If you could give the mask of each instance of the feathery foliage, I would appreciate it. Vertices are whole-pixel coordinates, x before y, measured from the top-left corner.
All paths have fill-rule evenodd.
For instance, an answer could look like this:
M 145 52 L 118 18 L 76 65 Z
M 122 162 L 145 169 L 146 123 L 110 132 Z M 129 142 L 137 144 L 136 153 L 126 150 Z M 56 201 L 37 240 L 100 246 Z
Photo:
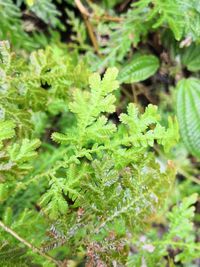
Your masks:
M 199 174 L 199 57 L 200 7 L 197 0 L 145 0 L 129 1 L 115 0 L 109 1 L 53 0 L 0 0 L 0 205 L 0 266 L 84 266 L 88 267 L 157 266 L 198 266 L 199 248 Z M 179 127 L 182 138 L 178 144 L 179 137 Z
M 121 122 L 118 126 L 108 119 L 108 114 L 114 112 L 116 100 L 114 93 L 120 85 L 116 79 L 118 72 L 116 68 L 110 68 L 105 73 L 102 80 L 97 72 L 89 76 L 89 82 L 90 90 L 75 89 L 71 101 L 65 103 L 76 120 L 70 127 L 66 128 L 64 133 L 53 133 L 52 139 L 61 144 L 62 157 L 56 158 L 50 164 L 46 166 L 44 171 L 31 174 L 35 164 L 33 158 L 37 156 L 36 149 L 41 145 L 39 139 L 34 139 L 34 120 L 32 134 L 27 132 L 25 122 L 21 126 L 23 134 L 17 130 L 18 122 L 15 118 L 9 116 L 9 107 L 15 105 L 8 101 L 4 107 L 5 115 L 1 122 L 5 132 L 1 132 L 1 139 L 3 150 L 3 163 L 2 168 L 1 201 L 7 201 L 11 204 L 21 191 L 29 191 L 28 187 L 34 182 L 34 177 L 44 185 L 39 189 L 45 191 L 39 199 L 35 200 L 52 223 L 59 219 L 59 227 L 64 233 L 61 244 L 67 242 L 68 249 L 76 256 L 80 247 L 87 250 L 93 243 L 98 245 L 100 250 L 95 252 L 102 261 L 108 264 L 114 259 L 122 263 L 126 263 L 127 252 L 126 245 L 123 240 L 128 230 L 137 233 L 153 213 L 162 206 L 162 200 L 172 186 L 174 174 L 173 168 L 168 167 L 165 173 L 161 173 L 159 164 L 155 160 L 153 153 L 147 150 L 156 142 L 168 150 L 173 146 L 174 141 L 178 139 L 178 131 L 177 124 L 170 119 L 168 129 L 160 124 L 160 117 L 155 106 L 149 105 L 141 116 L 136 106 L 131 103 L 128 107 L 128 113 L 119 115 Z M 57 97 L 64 99 L 65 95 L 57 94 L 57 84 L 62 88 L 67 85 L 67 78 L 76 85 L 73 74 L 74 68 L 71 74 L 66 66 L 68 76 L 63 76 L 65 70 L 60 63 L 61 68 L 57 73 L 57 65 L 51 68 L 51 64 L 55 64 L 55 54 L 48 55 L 48 50 L 31 53 L 30 65 L 13 79 L 2 79 L 2 85 L 9 80 L 5 94 L 17 95 L 21 81 L 25 82 L 26 89 L 22 95 L 25 110 L 32 108 L 30 116 L 42 109 L 45 113 L 45 104 L 49 97 L 54 97 L 54 102 Z M 8 43 L 2 43 L 2 70 L 4 74 L 3 78 L 10 77 L 12 69 L 12 58 L 10 58 Z M 120 253 L 110 248 L 111 242 L 113 246 L 120 246 L 124 253 L 124 257 L 120 257 Z M 31 91 L 38 87 L 37 98 L 26 94 L 27 90 Z M 41 86 L 41 82 L 47 82 L 49 87 L 47 93 Z M 16 189 L 15 185 L 17 176 L 22 181 Z M 115 239 L 109 240 L 109 235 L 112 230 L 115 234 Z M 11 191 L 13 192 L 13 200 L 7 198 Z M 29 81 L 27 77 L 28 69 L 32 74 Z M 88 262 L 93 260 L 88 253 L 87 258 Z M 42 90 L 45 94 L 44 101 L 41 94 Z M 10 139 L 10 143 L 5 143 L 4 139 Z M 16 111 L 20 108 L 15 102 Z M 35 240 L 29 238 L 33 243 L 38 244 Z M 45 51 L 48 56 L 48 63 L 45 56 Z M 42 182 L 45 176 L 48 182 Z M 38 99 L 43 100 L 39 105 Z M 104 251 L 109 256 L 105 257 Z M 57 81 L 53 76 L 57 75 Z M 26 139 L 27 133 L 30 139 Z M 62 51 L 54 50 L 58 53 Z

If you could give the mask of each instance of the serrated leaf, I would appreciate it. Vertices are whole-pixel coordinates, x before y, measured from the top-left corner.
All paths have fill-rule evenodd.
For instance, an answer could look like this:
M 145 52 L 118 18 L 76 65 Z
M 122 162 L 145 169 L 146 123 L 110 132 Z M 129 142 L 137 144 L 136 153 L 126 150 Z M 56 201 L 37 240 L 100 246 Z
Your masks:
M 134 83 L 145 80 L 146 79 L 153 75 L 157 70 L 159 67 L 159 62 L 157 58 L 155 56 L 151 55 L 140 55 L 135 58 L 123 68 L 122 69 L 120 72 L 119 77 L 119 81 L 125 83 Z
M 189 79 L 185 79 L 180 81 L 177 86 L 177 107 L 178 123 L 179 121 L 181 135 L 184 142 L 190 153 L 199 158 L 200 158 L 200 103 L 200 80 L 195 78 L 191 78 Z

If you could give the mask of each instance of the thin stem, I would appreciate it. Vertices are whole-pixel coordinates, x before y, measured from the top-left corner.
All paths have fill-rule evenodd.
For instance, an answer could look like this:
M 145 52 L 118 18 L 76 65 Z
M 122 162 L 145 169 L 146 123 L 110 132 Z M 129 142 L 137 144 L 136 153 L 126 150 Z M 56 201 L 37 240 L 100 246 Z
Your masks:
M 178 173 L 179 173 L 185 177 L 185 178 L 189 179 L 194 182 L 200 185 L 200 180 L 197 178 L 189 174 L 182 169 L 180 168 L 178 168 Z
M 99 15 L 89 13 L 87 9 L 85 7 L 80 0 L 75 0 L 75 2 L 80 12 L 89 18 L 92 18 L 99 21 L 100 20 L 110 21 L 115 22 L 122 22 L 123 20 L 123 18 L 118 17 L 114 17 L 107 14 L 101 15 L 103 16 L 97 16 Z
M 93 45 L 94 49 L 95 50 L 98 55 L 99 53 L 99 49 L 98 44 L 94 31 L 93 27 L 89 20 L 89 19 L 91 16 L 87 9 L 84 6 L 80 0 L 75 0 L 75 2 L 78 8 L 82 15 L 86 26 L 88 31 L 89 36 Z
M 0 222 L 0 227 L 5 231 L 11 235 L 16 239 L 32 250 L 34 252 L 40 255 L 45 258 L 49 261 L 54 263 L 57 266 L 61 266 L 61 264 L 53 258 L 47 254 L 43 253 L 41 250 L 36 247 L 35 247 L 30 243 L 21 237 L 15 232 L 12 229 L 7 226 L 1 221 Z

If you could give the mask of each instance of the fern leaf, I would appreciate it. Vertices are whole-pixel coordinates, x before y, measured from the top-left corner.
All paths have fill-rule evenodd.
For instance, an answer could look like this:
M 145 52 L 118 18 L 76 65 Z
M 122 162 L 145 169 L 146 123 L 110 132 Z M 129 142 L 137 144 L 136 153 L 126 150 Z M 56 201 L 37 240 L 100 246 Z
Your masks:
M 61 144 L 69 144 L 70 141 L 71 143 L 73 139 L 76 139 L 71 136 L 72 137 L 70 137 L 64 134 L 59 133 L 55 132 L 54 132 L 51 137 L 53 141 L 54 141 Z
M 4 140 L 12 138 L 15 134 L 14 127 L 15 129 L 15 124 L 11 121 L 0 121 L 0 142 Z
M 42 0 L 38 1 L 35 1 L 30 4 L 29 5 L 30 10 L 34 13 L 36 14 L 36 16 L 42 20 L 47 24 L 51 25 L 52 27 L 56 27 L 56 26 L 63 30 L 64 29 L 64 25 L 62 24 L 58 18 L 61 15 L 59 11 L 57 10 L 55 5 L 52 0 Z
M 77 114 L 77 117 L 79 124 L 83 124 L 83 127 L 90 125 L 100 113 L 104 112 L 108 112 L 110 113 L 114 111 L 114 107 L 113 104 L 116 98 L 110 93 L 118 88 L 118 83 L 116 79 L 118 72 L 116 68 L 109 68 L 105 74 L 102 80 L 100 79 L 100 75 L 96 73 L 90 76 L 89 81 L 91 92 L 90 94 L 85 92 L 77 91 L 74 95 L 75 102 L 70 103 L 70 109 L 73 113 Z
M 167 152 L 174 144 L 179 138 L 178 130 L 178 126 L 176 122 L 174 124 L 170 118 L 169 120 L 169 128 L 165 129 L 159 122 L 161 117 L 157 113 L 157 106 L 149 105 L 146 109 L 144 114 L 140 116 L 138 110 L 134 104 L 129 104 L 128 109 L 128 114 L 120 114 L 120 121 L 128 127 L 129 131 L 129 137 L 124 138 L 123 143 L 130 146 L 131 144 L 137 147 L 141 146 L 145 147 L 149 146 L 153 146 L 155 139 L 160 145 L 161 143 Z
M 63 182 L 61 179 L 53 182 L 52 183 L 50 188 L 42 197 L 40 203 L 41 206 L 45 206 L 45 212 L 49 215 L 50 219 L 54 220 L 58 218 L 60 215 L 61 213 L 62 215 L 66 214 L 68 207 L 67 202 L 64 198 L 62 194 L 63 186 Z
M 13 162 L 22 163 L 32 160 L 33 158 L 37 156 L 37 152 L 35 150 L 40 146 L 41 142 L 37 139 L 33 140 L 23 139 L 24 140 L 20 143 L 22 144 L 15 144 L 8 149 L 10 157 Z

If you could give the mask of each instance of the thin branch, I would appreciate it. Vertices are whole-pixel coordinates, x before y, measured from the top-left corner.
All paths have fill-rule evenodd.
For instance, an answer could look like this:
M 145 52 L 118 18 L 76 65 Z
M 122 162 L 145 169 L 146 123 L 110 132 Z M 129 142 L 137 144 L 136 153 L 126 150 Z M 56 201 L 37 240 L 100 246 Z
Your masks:
M 89 13 L 88 11 L 82 3 L 81 0 L 75 0 L 75 3 L 82 15 L 86 26 L 88 31 L 88 33 L 95 51 L 98 55 L 99 53 L 99 48 L 96 36 L 95 37 L 95 32 L 93 26 L 90 21 L 90 19 L 94 19 L 98 21 L 102 20 L 106 21 L 119 22 L 123 21 L 123 19 L 118 17 L 113 17 L 106 14 L 101 16 L 98 16 L 94 14 Z
M 61 264 L 60 263 L 50 256 L 42 252 L 41 250 L 36 247 L 35 247 L 27 241 L 21 237 L 15 232 L 10 228 L 7 226 L 1 221 L 0 222 L 0 227 L 5 231 L 11 235 L 16 239 L 32 250 L 34 252 L 40 255 L 45 258 L 49 261 L 52 262 L 57 266 L 61 266 Z
M 76 4 L 80 12 L 84 15 L 88 17 L 90 17 L 90 14 L 84 6 L 80 0 L 75 0 L 75 4 Z
M 100 21 L 101 20 L 105 21 L 118 22 L 122 22 L 124 19 L 120 17 L 113 17 L 109 15 L 105 15 L 107 14 L 100 16 L 94 15 L 90 16 L 93 18 Z
M 178 173 L 179 173 L 185 177 L 186 178 L 190 180 L 195 183 L 199 184 L 200 186 L 200 180 L 194 176 L 191 175 L 183 170 L 184 169 L 178 168 Z
M 99 49 L 98 44 L 94 31 L 93 27 L 89 20 L 90 16 L 90 14 L 81 2 L 80 0 L 75 0 L 75 3 L 77 6 L 82 15 L 87 28 L 88 32 L 89 35 L 95 51 L 96 51 L 97 54 L 99 54 Z
M 89 35 L 95 51 L 96 51 L 97 54 L 99 54 L 99 48 L 98 43 L 96 37 L 94 33 L 94 31 L 93 27 L 88 18 L 89 17 L 85 17 L 84 19 L 86 26 L 88 30 Z M 84 18 L 84 15 L 83 16 Z
M 88 11 L 85 7 L 80 0 L 75 0 L 75 2 L 80 12 L 89 18 L 92 18 L 98 20 L 102 20 L 115 22 L 119 22 L 123 21 L 123 18 L 118 17 L 114 17 L 107 14 L 105 14 L 101 16 L 97 16 L 96 14 L 92 14 L 88 12 Z

